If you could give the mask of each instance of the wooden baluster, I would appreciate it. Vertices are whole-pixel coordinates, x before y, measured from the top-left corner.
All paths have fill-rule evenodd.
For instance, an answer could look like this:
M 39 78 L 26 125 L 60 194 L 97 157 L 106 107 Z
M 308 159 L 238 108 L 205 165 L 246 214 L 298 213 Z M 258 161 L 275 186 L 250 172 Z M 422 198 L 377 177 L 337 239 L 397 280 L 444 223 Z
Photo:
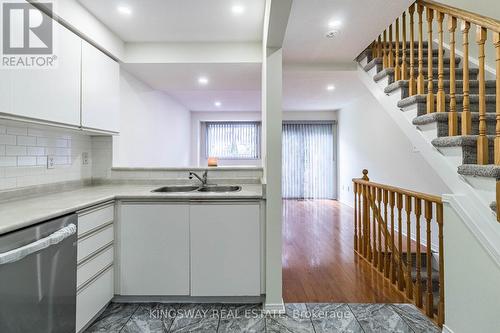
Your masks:
M 414 20 L 415 4 L 412 4 L 409 9 L 410 21 L 410 59 L 409 82 L 409 95 L 412 96 L 416 94 L 417 93 L 415 75 L 415 59 L 414 50 L 415 52 L 414 44 L 415 40 L 414 39 Z
M 362 254 L 364 248 L 363 243 L 364 245 L 363 239 L 364 235 L 362 213 L 362 186 L 358 184 L 357 186 L 358 190 L 358 229 L 359 233 L 358 242 L 358 253 Z
M 353 184 L 354 200 L 354 251 L 357 252 L 358 250 L 358 239 L 359 241 L 358 232 L 358 205 L 357 184 L 355 183 Z
M 406 17 L 406 13 L 405 11 L 402 15 L 402 59 L 400 73 L 400 79 L 404 80 L 408 80 L 408 76 L 407 57 L 407 46 Z
M 385 252 L 384 261 L 384 277 L 389 278 L 390 259 L 389 248 L 389 243 L 390 241 L 388 237 L 389 230 L 388 215 L 388 190 L 384 190 L 383 192 L 384 214 L 384 220 L 386 224 L 387 232 L 384 233 L 384 248 Z
M 421 201 L 419 198 L 415 198 L 414 203 L 415 207 L 416 225 L 416 274 L 415 297 L 415 304 L 418 308 L 422 308 L 422 300 L 421 277 L 421 247 L 420 230 L 421 208 Z
M 363 250 L 363 257 L 368 258 L 370 254 L 369 245 L 369 228 L 370 214 L 368 198 L 368 186 L 363 184 L 363 242 L 364 243 Z M 363 173 L 362 180 L 369 181 L 368 170 L 365 169 L 361 172 Z
M 494 44 L 496 52 L 496 125 L 494 147 L 494 162 L 496 165 L 500 165 L 500 32 L 494 32 L 493 36 Z
M 461 135 L 472 135 L 472 125 L 470 109 L 469 86 L 469 37 L 470 23 L 465 21 L 461 24 L 461 29 L 463 37 L 463 100 L 463 109 L 461 119 Z
M 423 55 L 423 23 L 422 16 L 424 8 L 421 4 L 417 4 L 418 20 L 418 66 L 417 89 L 417 94 L 425 94 L 425 81 L 423 67 L 424 56 Z
M 390 274 L 390 279 L 393 284 L 396 282 L 396 263 L 394 254 L 395 244 L 395 193 L 391 191 L 389 194 L 390 217 L 391 219 L 391 230 L 390 235 L 391 249 Z
M 406 294 L 407 298 L 412 299 L 413 297 L 413 287 L 412 289 L 413 283 L 411 274 L 412 268 L 412 262 L 411 239 L 411 220 L 412 198 L 406 194 L 405 198 L 406 220 L 407 223 L 406 228 L 406 233 L 407 259 L 406 263 L 407 267 L 406 284 Z
M 389 33 L 388 37 L 389 47 L 388 62 L 388 66 L 389 68 L 393 68 L 394 66 L 394 62 L 393 43 L 393 29 L 392 25 L 393 24 L 389 25 Z
M 395 24 L 395 62 L 394 71 L 395 81 L 397 81 L 401 80 L 401 74 L 400 59 L 399 48 L 400 50 L 399 43 L 399 18 L 397 18 Z
M 403 196 L 401 193 L 397 193 L 397 198 L 398 220 L 398 249 L 401 256 L 403 254 L 403 250 L 402 248 L 403 244 L 402 239 L 402 214 L 403 200 Z M 397 266 L 398 285 L 398 289 L 402 291 L 404 290 L 404 279 L 403 272 L 402 268 L 403 260 L 400 256 Z
M 439 256 L 439 293 L 440 297 L 438 305 L 438 324 L 441 325 L 444 323 L 444 318 L 445 314 L 444 309 L 444 300 L 445 302 L 444 293 L 444 253 L 443 230 L 443 208 L 442 204 L 438 204 L 436 208 L 436 216 L 438 227 Z
M 478 61 L 479 59 L 479 134 L 477 144 L 477 164 L 483 165 L 488 164 L 488 153 L 489 155 L 488 139 L 486 135 L 486 113 L 485 90 L 485 42 L 487 38 L 487 29 L 477 26 L 476 39 L 479 50 Z
M 456 77 L 455 73 L 456 69 L 455 60 L 456 60 L 455 51 L 455 32 L 457 24 L 457 19 L 450 16 L 448 22 L 448 30 L 450 34 L 450 94 L 449 111 L 448 120 L 449 132 L 449 136 L 454 136 L 458 135 L 458 116 L 456 110 Z
M 444 53 L 443 44 L 443 26 L 444 14 L 440 12 L 437 12 L 438 30 L 438 90 L 436 98 L 437 100 L 437 112 L 446 112 L 445 103 L 444 78 L 444 68 L 443 51 Z
M 384 30 L 383 35 L 383 67 L 384 69 L 389 67 L 388 54 L 387 35 L 387 30 Z
M 434 15 L 434 11 L 427 7 L 427 11 L 428 35 L 428 45 L 427 49 L 428 55 L 428 63 L 427 74 L 428 78 L 427 91 L 427 114 L 435 112 L 435 107 L 434 103 L 435 103 L 433 76 L 433 52 L 432 23 Z
M 384 264 L 383 260 L 382 241 L 382 228 L 383 226 L 377 222 L 378 230 L 378 267 L 380 272 L 383 272 L 383 264 Z M 382 207 L 381 202 L 383 198 L 382 197 L 382 189 L 378 187 L 377 192 L 377 196 L 378 208 L 380 216 L 381 218 L 382 216 Z
M 432 258 L 431 243 L 432 245 L 431 236 L 431 224 L 433 213 L 432 201 L 425 201 L 425 218 L 427 223 L 426 228 L 426 235 L 427 233 L 426 242 L 426 265 L 427 275 L 426 298 L 426 313 L 429 317 L 433 317 L 433 309 L 432 276 Z
M 383 57 L 382 44 L 381 37 L 379 34 L 378 39 L 376 54 L 377 59 L 378 58 L 382 58 Z
M 377 267 L 378 263 L 377 242 L 377 222 L 374 209 L 373 211 L 372 209 L 372 223 L 371 228 L 372 234 L 371 245 L 372 249 L 371 254 L 372 252 L 371 260 L 375 268 Z M 373 204 L 376 205 L 377 200 L 376 197 L 376 188 L 372 186 L 371 191 L 371 196 Z

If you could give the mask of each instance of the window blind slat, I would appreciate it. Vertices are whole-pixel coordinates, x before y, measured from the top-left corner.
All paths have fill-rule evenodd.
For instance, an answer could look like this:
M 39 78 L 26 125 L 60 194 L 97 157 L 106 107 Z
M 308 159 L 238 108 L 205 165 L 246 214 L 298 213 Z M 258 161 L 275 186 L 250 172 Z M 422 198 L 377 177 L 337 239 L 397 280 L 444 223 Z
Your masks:
M 260 123 L 256 122 L 211 122 L 206 124 L 206 158 L 213 157 L 221 159 L 260 159 Z

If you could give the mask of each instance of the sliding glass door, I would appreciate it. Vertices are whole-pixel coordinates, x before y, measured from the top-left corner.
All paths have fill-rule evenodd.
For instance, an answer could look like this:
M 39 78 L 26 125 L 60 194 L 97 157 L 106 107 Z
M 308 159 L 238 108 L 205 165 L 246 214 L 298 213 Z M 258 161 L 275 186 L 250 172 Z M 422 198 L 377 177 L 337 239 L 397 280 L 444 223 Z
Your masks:
M 335 171 L 336 169 L 334 155 L 334 123 L 283 123 L 283 136 L 282 143 L 283 147 L 282 176 L 282 186 L 283 198 L 308 199 L 335 199 Z

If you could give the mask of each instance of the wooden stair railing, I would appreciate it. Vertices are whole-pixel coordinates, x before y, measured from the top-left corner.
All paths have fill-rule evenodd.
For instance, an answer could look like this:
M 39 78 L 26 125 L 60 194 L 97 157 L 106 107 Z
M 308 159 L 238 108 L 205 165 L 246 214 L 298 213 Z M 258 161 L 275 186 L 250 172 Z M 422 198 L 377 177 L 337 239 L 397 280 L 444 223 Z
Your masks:
M 396 80 L 409 78 L 409 88 L 410 96 L 418 94 L 427 96 L 427 112 L 450 112 L 448 119 L 449 123 L 449 136 L 459 135 L 458 116 L 457 111 L 461 111 L 461 135 L 471 135 L 472 122 L 470 113 L 469 68 L 469 31 L 472 23 L 476 28 L 476 42 L 478 47 L 479 73 L 479 134 L 477 142 L 477 164 L 483 165 L 488 164 L 500 165 L 500 21 L 430 0 L 418 0 L 393 23 L 382 33 L 383 41 L 379 39 L 373 42 L 372 47 L 376 55 L 383 58 L 383 67 L 395 70 L 394 76 Z M 496 77 L 496 132 L 494 142 L 494 160 L 489 160 L 486 122 L 485 47 L 489 31 L 493 37 L 492 42 L 495 49 Z M 456 101 L 456 49 L 455 34 L 459 22 L 462 35 L 463 69 L 463 100 L 461 110 L 457 110 Z M 449 87 L 444 88 L 444 30 L 449 33 L 449 63 L 450 77 Z M 415 9 L 418 15 L 417 30 L 418 47 L 417 62 L 414 61 L 414 17 Z M 435 19 L 437 23 L 437 40 L 438 58 L 436 66 L 433 55 L 434 34 L 433 29 Z M 407 48 L 406 43 L 408 29 L 410 37 L 410 60 L 408 65 L 406 53 Z M 427 24 L 427 38 L 423 32 L 423 15 Z M 399 22 L 403 22 L 401 37 L 403 44 L 400 48 L 400 26 Z M 424 38 L 427 42 L 427 55 L 424 55 Z M 380 55 L 380 45 L 381 41 L 383 46 L 383 56 Z M 435 65 L 437 69 L 437 76 L 432 72 Z M 408 26 L 406 26 L 406 16 L 410 17 Z M 397 41 L 391 40 L 394 31 Z M 399 56 L 399 49 L 403 50 L 403 56 Z M 434 89 L 437 78 L 437 95 Z M 449 102 L 446 104 L 446 95 L 449 95 Z M 427 72 L 423 70 L 427 62 Z M 385 39 L 388 31 L 389 40 Z M 443 29 L 444 22 L 447 29 Z
M 354 249 L 357 254 L 371 264 L 373 268 L 396 287 L 408 301 L 412 302 L 441 327 L 444 322 L 444 268 L 443 245 L 443 210 L 442 201 L 440 197 L 376 183 L 370 182 L 367 170 L 363 170 L 363 178 L 353 179 L 354 199 Z M 431 249 L 433 242 L 437 247 L 437 254 L 433 255 Z M 437 237 L 432 236 L 437 231 Z M 436 273 L 438 277 L 436 282 Z
M 373 57 L 382 58 L 383 68 L 394 70 L 394 80 L 408 80 L 409 96 L 418 95 L 425 95 L 427 113 L 448 112 L 448 136 L 472 135 L 472 121 L 470 100 L 469 33 L 472 25 L 476 27 L 475 40 L 477 45 L 478 73 L 478 111 L 479 129 L 477 139 L 477 165 L 491 164 L 500 165 L 500 21 L 495 19 L 430 0 L 417 0 L 390 25 L 380 35 L 371 45 Z M 496 108 L 495 133 L 493 144 L 493 156 L 489 155 L 489 141 L 487 136 L 486 91 L 486 57 L 485 48 L 488 42 L 491 34 L 495 57 Z M 444 33 L 449 33 L 448 53 L 449 83 L 445 88 Z M 462 54 L 462 76 L 457 78 L 456 72 L 457 68 L 457 54 L 460 50 Z M 461 95 L 462 99 L 461 106 L 457 107 L 457 79 L 462 81 Z M 461 46 L 457 47 L 456 38 L 457 27 L 462 40 Z M 497 206 L 497 219 L 500 223 L 500 202 Z M 433 54 L 434 44 L 437 44 L 437 60 Z M 500 185 L 497 185 L 497 196 L 500 200 Z M 437 27 L 437 37 L 433 31 L 433 27 Z M 407 44 L 407 33 L 409 33 L 409 48 Z M 397 41 L 391 40 L 394 32 Z M 427 32 L 422 31 L 426 22 Z M 432 70 L 437 67 L 437 76 Z M 435 89 L 437 79 L 437 94 Z M 405 53 L 409 50 L 409 56 Z

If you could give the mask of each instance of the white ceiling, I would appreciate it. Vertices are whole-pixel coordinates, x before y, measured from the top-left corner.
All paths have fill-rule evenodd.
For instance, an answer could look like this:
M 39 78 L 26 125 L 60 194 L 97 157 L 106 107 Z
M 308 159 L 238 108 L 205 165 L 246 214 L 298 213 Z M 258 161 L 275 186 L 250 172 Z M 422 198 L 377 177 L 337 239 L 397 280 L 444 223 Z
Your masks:
M 77 0 L 125 42 L 237 42 L 258 41 L 262 40 L 263 23 L 265 0 L 105 0 Z M 233 15 L 231 8 L 237 4 L 245 7 L 245 12 L 240 15 Z M 127 6 L 132 10 L 132 14 L 128 16 L 118 13 L 117 6 Z
M 155 89 L 167 92 L 192 111 L 253 111 L 260 110 L 261 64 L 250 63 L 230 64 L 175 64 L 126 64 L 122 65 L 125 69 Z M 210 82 L 206 85 L 200 85 L 197 80 L 201 76 L 207 77 Z M 213 104 L 218 100 L 222 104 L 219 108 Z
M 353 60 L 375 37 L 385 27 L 408 6 L 412 0 L 391 1 L 380 0 L 294 0 L 283 49 L 285 66 L 283 88 L 284 110 L 332 110 L 341 108 L 357 97 L 357 89 L 362 87 L 354 71 L 348 72 L 344 69 L 353 64 Z M 77 0 L 126 42 L 258 42 L 262 39 L 264 7 L 265 0 Z M 122 64 L 125 69 L 154 88 L 170 94 L 192 111 L 257 111 L 261 109 L 261 65 L 256 63 L 174 63 L 170 64 Z M 333 39 L 327 39 L 328 23 L 333 20 L 341 21 L 338 35 Z M 232 14 L 231 7 L 236 4 L 246 6 L 246 12 L 238 17 Z M 119 14 L 116 7 L 120 5 L 129 6 L 133 12 L 129 17 Z M 201 74 L 210 78 L 210 84 L 201 87 L 196 80 Z M 334 84 L 337 88 L 332 92 L 325 90 L 328 84 Z M 223 103 L 219 108 L 214 105 L 215 100 Z
M 340 109 L 349 104 L 359 96 L 360 89 L 366 89 L 358 78 L 356 71 L 319 71 L 291 70 L 284 72 L 283 93 L 283 109 L 286 111 L 326 111 Z M 326 88 L 330 85 L 334 85 L 335 90 L 329 92 Z
M 283 49 L 285 62 L 290 63 L 317 63 L 329 64 L 351 62 L 365 47 L 371 43 L 376 36 L 411 4 L 412 0 L 389 1 L 385 0 L 294 0 L 288 26 Z M 328 25 L 329 21 L 340 21 L 339 33 L 335 38 L 331 39 L 326 38 L 327 31 L 332 30 Z

